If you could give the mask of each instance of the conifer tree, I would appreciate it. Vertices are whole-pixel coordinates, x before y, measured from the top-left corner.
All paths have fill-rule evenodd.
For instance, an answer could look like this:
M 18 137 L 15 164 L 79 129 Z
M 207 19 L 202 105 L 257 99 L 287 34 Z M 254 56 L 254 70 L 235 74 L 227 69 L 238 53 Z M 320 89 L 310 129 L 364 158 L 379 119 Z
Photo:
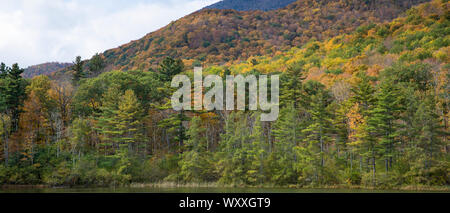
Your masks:
M 287 106 L 291 101 L 294 105 L 294 108 L 298 108 L 301 104 L 303 96 L 302 89 L 302 82 L 305 80 L 303 66 L 305 62 L 301 61 L 293 64 L 289 66 L 286 72 L 282 74 L 281 78 L 282 82 L 281 97 L 280 95 L 281 106 Z
M 415 139 L 415 143 L 418 148 L 424 153 L 426 153 L 425 156 L 424 168 L 427 169 L 432 168 L 434 161 L 438 155 L 439 151 L 442 147 L 442 138 L 449 135 L 441 128 L 443 127 L 440 122 L 439 116 L 436 112 L 435 106 L 436 107 L 434 99 L 431 97 L 427 97 L 419 106 L 416 113 L 414 117 L 414 127 L 418 130 L 419 134 L 416 135 Z
M 392 166 L 393 159 L 395 152 L 396 138 L 398 135 L 398 125 L 396 124 L 396 120 L 399 119 L 399 116 L 402 109 L 400 105 L 401 101 L 401 96 L 398 90 L 395 86 L 392 81 L 384 80 L 380 85 L 376 97 L 377 102 L 371 113 L 371 119 L 376 127 L 377 134 L 379 138 L 380 151 L 384 158 L 385 162 L 385 169 L 387 173 Z
M 88 67 L 89 65 L 89 71 L 92 73 L 96 73 L 103 69 L 105 66 L 105 62 L 101 55 L 99 55 L 98 53 L 94 55 L 89 62 Z
M 332 115 L 329 111 L 329 105 L 331 101 L 331 98 L 328 91 L 320 87 L 319 86 L 318 91 L 314 92 L 317 93 L 311 97 L 310 109 L 308 111 L 311 116 L 311 123 L 301 132 L 305 135 L 304 142 L 307 147 L 308 147 L 309 151 L 313 156 L 310 157 L 314 160 L 311 163 L 317 167 L 315 170 L 317 179 L 319 182 L 319 175 L 323 172 L 325 164 L 326 146 L 331 142 L 332 128 Z
M 115 153 L 118 147 L 117 146 L 120 141 L 121 132 L 117 129 L 118 125 L 118 121 L 116 116 L 122 93 L 120 90 L 118 85 L 113 84 L 108 88 L 107 92 L 103 95 L 101 111 L 98 115 L 96 119 L 97 120 L 96 129 L 101 135 L 101 143 L 99 144 L 104 150 L 104 154 L 106 155 Z
M 297 176 L 296 172 L 294 168 L 294 164 L 298 159 L 297 153 L 293 150 L 302 141 L 301 128 L 305 126 L 301 124 L 298 111 L 294 108 L 294 104 L 292 103 L 287 107 L 282 109 L 279 117 L 274 126 L 272 131 L 275 138 L 274 149 L 271 154 L 272 181 L 279 184 L 293 183 L 297 180 Z
M 74 62 L 72 63 L 74 64 L 72 67 L 73 72 L 73 76 L 72 81 L 74 86 L 78 86 L 80 80 L 85 77 L 85 73 L 83 69 L 84 63 L 81 59 L 81 56 L 77 56 Z
M 4 76 L 2 85 L 0 85 L 0 96 L 0 100 L 2 100 L 4 104 L 4 112 L 9 115 L 10 115 L 11 119 L 11 131 L 15 133 L 18 129 L 19 121 L 21 111 L 21 108 L 26 97 L 26 93 L 25 89 L 27 85 L 26 80 L 22 78 L 21 74 L 25 71 L 19 67 L 18 64 L 13 64 L 11 68 L 1 65 L 0 67 L 3 67 L 2 74 Z
M 159 72 L 163 81 L 170 82 L 172 79 L 172 77 L 180 73 L 184 70 L 184 65 L 181 59 L 174 59 L 170 57 L 167 57 L 160 63 L 159 68 Z
M 114 116 L 117 122 L 116 127 L 119 137 L 117 140 L 121 145 L 126 147 L 130 150 L 133 150 L 133 148 L 138 148 L 139 142 L 142 141 L 142 123 L 143 113 L 142 108 L 133 90 L 127 90 L 123 96 L 121 97 L 116 115 Z
M 249 170 L 247 172 L 247 182 L 254 185 L 257 184 L 263 184 L 267 179 L 267 171 L 266 164 L 268 156 L 268 145 L 267 140 L 264 134 L 263 129 L 262 123 L 260 120 L 260 114 L 256 112 L 253 116 L 254 120 L 255 118 L 252 132 L 250 137 L 252 141 L 249 145 L 248 157 L 250 162 Z
M 367 167 L 370 160 L 372 160 L 372 169 L 375 169 L 374 165 L 375 163 L 375 151 L 376 137 L 374 132 L 377 128 L 373 125 L 369 125 L 369 119 L 371 116 L 371 112 L 376 102 L 375 89 L 371 83 L 371 79 L 363 72 L 358 73 L 359 81 L 354 88 L 352 88 L 353 95 L 350 100 L 355 107 L 356 105 L 357 113 L 361 116 L 360 123 L 356 124 L 355 135 L 356 140 L 351 143 L 353 149 L 358 153 L 359 157 L 359 164 L 360 172 L 364 172 L 363 171 L 364 160 L 366 160 Z
M 216 156 L 219 160 L 217 164 L 221 177 L 218 181 L 225 183 L 243 184 L 247 182 L 246 177 L 250 162 L 248 158 L 248 148 L 251 141 L 247 115 L 241 111 L 236 113 L 231 113 L 226 121 L 224 133 L 221 136 L 220 146 Z
M 201 125 L 201 117 L 195 117 L 191 119 L 191 123 L 189 128 L 187 134 L 189 138 L 185 144 L 185 150 L 182 155 L 182 158 L 179 164 L 180 168 L 180 175 L 184 181 L 189 182 L 202 182 L 206 181 L 211 180 L 210 170 L 211 166 L 211 156 L 209 152 L 207 152 L 206 147 L 205 129 Z
M 174 135 L 174 139 L 178 142 L 178 150 L 181 154 L 183 151 L 183 146 L 184 142 L 187 138 L 186 133 L 186 129 L 184 126 L 184 122 L 189 120 L 185 114 L 184 110 L 180 110 L 177 114 L 170 114 L 167 119 L 162 120 L 158 125 L 166 130 L 167 134 Z M 168 84 L 172 79 L 175 75 L 182 73 L 184 69 L 184 65 L 182 59 L 174 59 L 170 57 L 166 57 L 159 65 L 158 72 L 159 70 L 159 77 L 164 83 Z M 167 105 L 171 105 L 167 102 L 166 105 L 159 108 L 163 110 L 171 108 Z M 167 145 L 170 147 L 170 144 Z M 169 143 L 171 142 L 167 141 Z

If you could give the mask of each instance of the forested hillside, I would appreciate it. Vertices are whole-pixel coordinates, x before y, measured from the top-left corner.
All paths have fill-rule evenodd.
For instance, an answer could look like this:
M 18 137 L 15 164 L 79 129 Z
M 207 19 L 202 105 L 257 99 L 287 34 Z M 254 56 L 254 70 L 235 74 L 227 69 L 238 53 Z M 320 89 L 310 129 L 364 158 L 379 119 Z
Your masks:
M 34 65 L 29 67 L 24 70 L 23 77 L 27 78 L 31 78 L 35 76 L 42 75 L 49 75 L 57 71 L 68 67 L 72 65 L 71 63 L 67 63 L 49 62 L 51 63 L 47 63 L 36 65 Z
M 279 9 L 288 5 L 296 1 L 297 0 L 224 0 L 219 2 L 212 5 L 205 7 L 208 9 L 231 9 L 239 11 L 245 11 L 258 10 L 267 11 L 272 10 Z
M 311 39 L 303 45 L 295 45 L 288 50 L 250 58 L 244 61 L 205 68 L 204 75 L 217 74 L 221 76 L 232 74 L 280 74 L 280 116 L 276 122 L 260 122 L 261 111 L 187 111 L 176 112 L 171 109 L 170 98 L 176 88 L 169 87 L 173 76 L 182 73 L 192 76 L 192 66 L 183 63 L 182 59 L 164 58 L 154 71 L 131 70 L 107 72 L 93 78 L 86 78 L 92 71 L 100 68 L 93 63 L 84 66 L 79 58 L 75 61 L 72 82 L 55 81 L 46 76 L 37 76 L 30 80 L 21 79 L 22 70 L 16 64 L 11 67 L 0 66 L 0 137 L 1 147 L 0 184 L 45 184 L 54 186 L 69 185 L 112 185 L 149 182 L 203 183 L 208 182 L 239 186 L 274 186 L 311 187 L 328 186 L 393 188 L 440 187 L 447 191 L 450 183 L 449 135 L 450 85 L 449 81 L 450 3 L 445 0 L 435 0 L 412 8 L 392 22 L 365 24 L 350 32 L 319 41 Z M 102 62 L 100 54 L 96 60 Z
M 158 63 L 165 57 L 181 58 L 187 66 L 193 65 L 229 64 L 235 61 L 244 60 L 251 56 L 260 55 L 272 55 L 279 51 L 285 51 L 294 46 L 301 46 L 311 39 L 321 40 L 352 31 L 362 24 L 377 23 L 391 20 L 399 15 L 407 9 L 426 0 L 400 0 L 396 1 L 388 0 L 365 1 L 347 0 L 302 0 L 294 3 L 285 8 L 266 12 L 258 11 L 237 12 L 232 10 L 202 10 L 182 18 L 155 32 L 150 33 L 143 38 L 129 43 L 114 49 L 108 50 L 100 55 L 106 63 L 103 69 L 94 74 L 112 70 L 126 70 L 135 69 L 146 70 L 157 67 Z M 65 72 L 59 72 L 55 77 L 60 77 L 69 70 Z

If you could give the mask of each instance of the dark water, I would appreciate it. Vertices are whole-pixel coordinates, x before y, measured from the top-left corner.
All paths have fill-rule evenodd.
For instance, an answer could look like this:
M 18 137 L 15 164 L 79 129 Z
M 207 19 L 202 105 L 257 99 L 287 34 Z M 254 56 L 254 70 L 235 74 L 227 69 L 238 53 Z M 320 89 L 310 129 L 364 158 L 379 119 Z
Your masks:
M 0 193 L 430 193 L 437 192 L 448 193 L 448 191 L 416 191 L 394 190 L 378 190 L 356 189 L 300 189 L 278 188 L 222 188 L 218 187 L 210 188 L 204 187 L 198 188 L 188 187 L 190 188 L 152 187 L 118 187 L 116 188 L 39 188 L 16 188 L 0 189 Z

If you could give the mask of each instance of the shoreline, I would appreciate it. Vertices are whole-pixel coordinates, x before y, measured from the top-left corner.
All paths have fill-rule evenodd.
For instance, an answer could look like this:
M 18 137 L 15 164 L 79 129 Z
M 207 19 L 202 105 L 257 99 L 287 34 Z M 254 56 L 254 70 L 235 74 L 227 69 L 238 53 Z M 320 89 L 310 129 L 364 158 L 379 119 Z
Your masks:
M 0 185 L 0 189 L 4 190 L 13 189 L 56 189 L 60 188 L 62 189 L 69 188 L 73 189 L 80 188 L 80 189 L 87 188 L 114 188 L 118 187 L 131 188 L 191 188 L 193 189 L 210 188 L 239 189 L 286 189 L 299 190 L 303 189 L 320 190 L 366 190 L 381 191 L 383 190 L 405 192 L 411 191 L 422 192 L 445 192 L 450 193 L 450 186 L 434 186 L 414 185 L 410 185 L 395 187 L 377 187 L 342 185 L 318 186 L 299 186 L 295 185 L 285 186 L 265 185 L 261 186 L 237 185 L 210 183 L 187 183 L 165 182 L 161 182 L 159 183 L 133 183 L 125 185 L 114 185 L 107 186 L 91 185 L 77 185 L 71 186 L 67 185 L 63 186 L 54 186 L 42 184 L 36 185 L 16 185 L 10 184 Z

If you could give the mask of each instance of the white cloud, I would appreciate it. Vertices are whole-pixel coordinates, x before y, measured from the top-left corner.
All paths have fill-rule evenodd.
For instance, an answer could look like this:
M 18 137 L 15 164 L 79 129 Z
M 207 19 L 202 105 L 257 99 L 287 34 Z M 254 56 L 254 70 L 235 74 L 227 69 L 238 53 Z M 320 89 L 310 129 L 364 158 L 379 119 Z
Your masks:
M 131 1 L 121 0 L 110 1 L 106 0 L 98 0 L 94 1 L 86 0 L 1 0 L 0 15 L 0 61 L 9 65 L 17 62 L 22 67 L 51 61 L 68 62 L 72 61 L 76 55 L 80 55 L 84 58 L 89 58 L 94 54 L 140 38 L 146 34 L 156 30 L 181 17 L 218 1 L 219 0 L 135 0 Z

